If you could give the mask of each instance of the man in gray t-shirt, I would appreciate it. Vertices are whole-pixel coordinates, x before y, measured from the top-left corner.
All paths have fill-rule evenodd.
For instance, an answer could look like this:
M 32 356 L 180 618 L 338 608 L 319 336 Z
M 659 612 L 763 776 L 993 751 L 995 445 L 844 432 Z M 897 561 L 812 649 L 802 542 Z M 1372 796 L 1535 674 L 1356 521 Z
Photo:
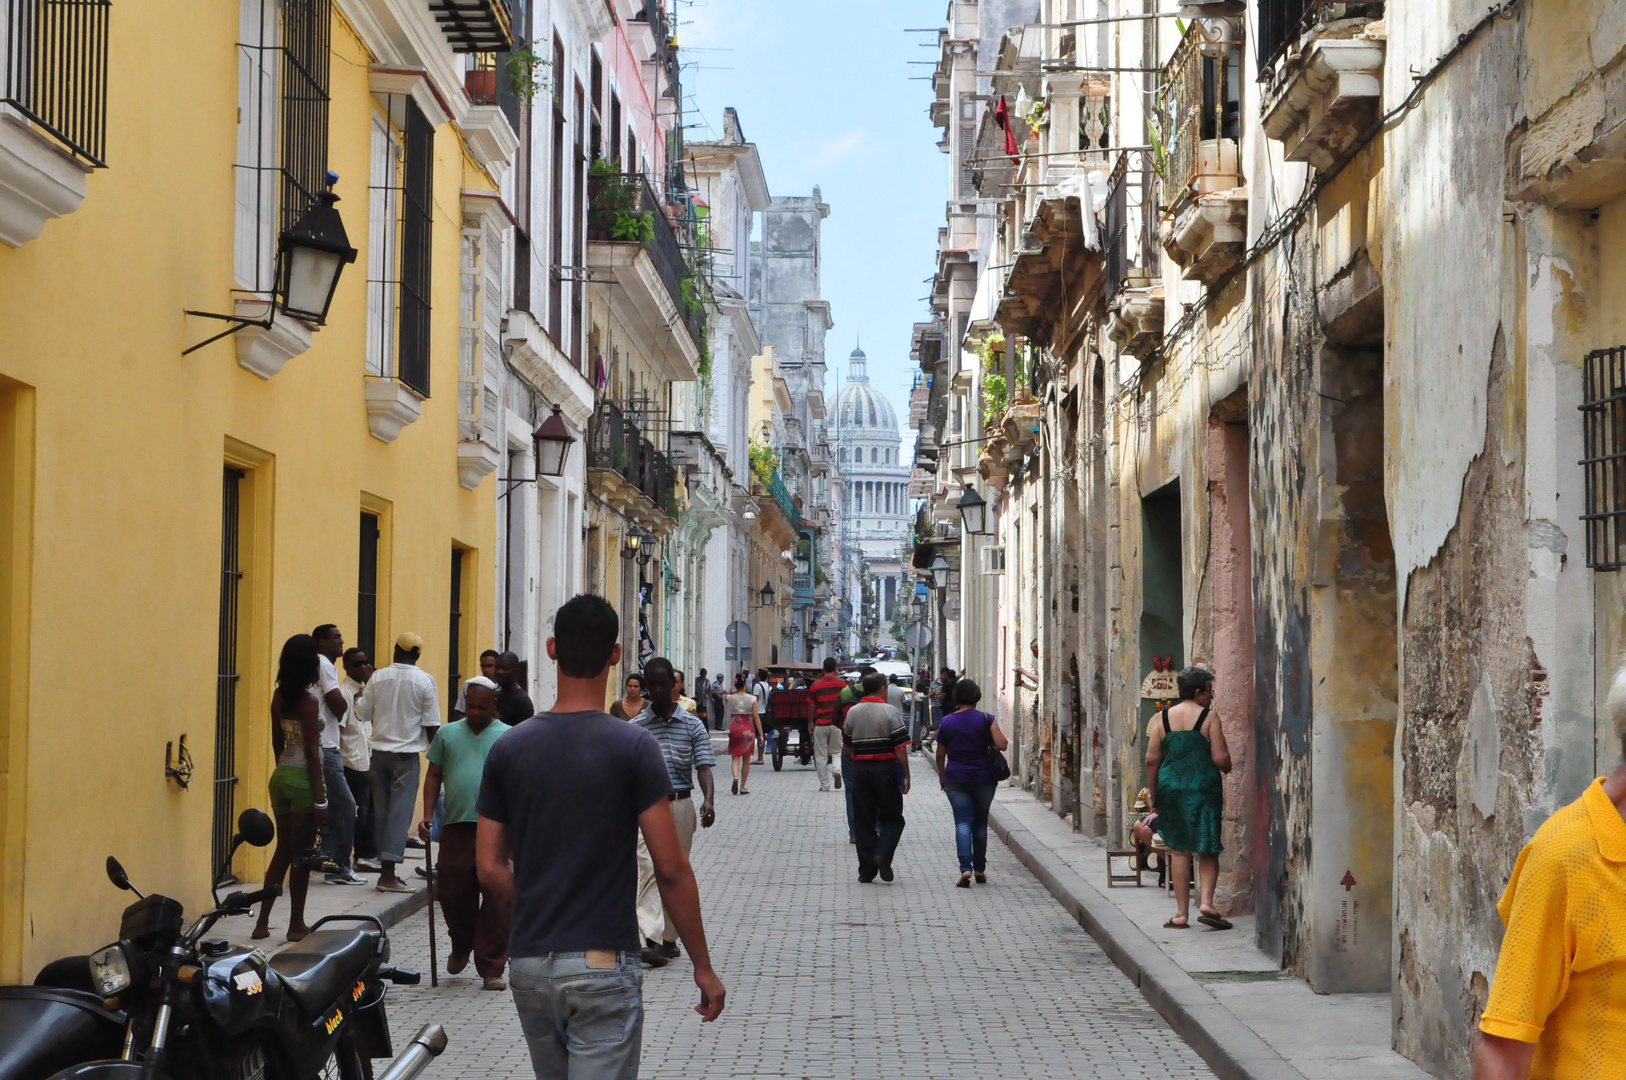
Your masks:
M 847 711 L 844 726 L 844 750 L 851 764 L 849 788 L 852 794 L 854 818 L 853 829 L 861 883 L 872 882 L 877 875 L 888 883 L 895 878 L 891 863 L 904 828 L 903 798 L 910 786 L 908 752 L 910 739 L 901 712 L 886 701 L 886 676 L 872 671 L 862 678 L 863 698 Z
M 582 595 L 558 610 L 546 651 L 558 664 L 558 696 L 552 708 L 505 731 L 488 752 L 478 802 L 476 858 L 481 886 L 512 903 L 510 980 L 521 1025 L 538 1079 L 568 1076 L 637 1076 L 643 1020 L 636 898 L 636 838 L 641 831 L 650 850 L 661 899 L 690 956 L 703 1020 L 714 1020 L 724 1008 L 724 987 L 711 967 L 693 871 L 683 851 L 670 807 L 671 778 L 658 742 L 646 729 L 616 720 L 603 711 L 610 668 L 620 659 L 619 617 L 603 598 Z

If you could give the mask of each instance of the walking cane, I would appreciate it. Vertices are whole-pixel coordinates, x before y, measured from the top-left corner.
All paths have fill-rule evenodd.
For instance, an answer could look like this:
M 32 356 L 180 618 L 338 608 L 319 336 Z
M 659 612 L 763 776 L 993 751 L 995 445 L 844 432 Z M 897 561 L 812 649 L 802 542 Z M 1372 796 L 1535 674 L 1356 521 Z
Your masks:
M 429 934 L 429 950 L 431 973 L 431 987 L 438 987 L 438 971 L 434 908 L 434 869 L 432 863 L 432 852 L 433 838 L 425 842 L 425 869 L 427 886 Z

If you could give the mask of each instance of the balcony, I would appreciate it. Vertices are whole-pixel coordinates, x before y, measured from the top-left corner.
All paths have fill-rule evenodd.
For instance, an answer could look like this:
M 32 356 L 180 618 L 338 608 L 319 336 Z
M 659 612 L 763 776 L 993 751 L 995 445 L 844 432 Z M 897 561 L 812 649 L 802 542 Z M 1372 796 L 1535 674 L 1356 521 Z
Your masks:
M 1105 266 L 1092 219 L 1085 222 L 1081 196 L 1056 192 L 1040 198 L 1009 270 L 995 318 L 1009 333 L 1046 340 L 1056 322 L 1078 309 L 1079 302 L 1101 287 Z
M 0 28 L 0 241 L 15 247 L 37 237 L 48 220 L 76 211 L 87 193 L 86 175 L 105 164 L 109 0 L 5 0 L 5 22 Z
M 676 492 L 677 473 L 669 457 L 655 448 L 633 417 L 614 401 L 602 401 L 589 423 L 588 454 L 589 484 L 606 503 L 651 527 L 658 534 L 664 533 L 675 521 L 678 511 Z
M 1382 3 L 1329 3 L 1319 0 L 1310 4 L 1295 29 L 1308 24 L 1301 37 L 1296 33 L 1281 45 L 1279 64 L 1270 72 L 1263 103 L 1263 127 L 1269 137 L 1283 143 L 1285 160 L 1305 162 L 1320 170 L 1330 169 L 1374 122 L 1379 110 L 1385 47 L 1382 24 L 1372 18 L 1382 14 Z
M 651 355 L 666 377 L 678 382 L 698 379 L 699 347 L 705 336 L 704 282 L 684 253 L 699 248 L 691 210 L 672 214 L 656 196 L 644 174 L 595 172 L 589 174 L 587 228 L 589 268 L 612 272 L 619 295 L 631 304 L 625 314 L 644 328 Z
M 776 466 L 772 472 L 766 487 L 766 494 L 770 495 L 779 509 L 790 522 L 794 530 L 800 531 L 802 524 L 801 513 L 783 480 L 782 474 Z M 753 475 L 753 487 L 762 487 L 761 483 Z
M 455 53 L 472 53 L 506 51 L 514 45 L 509 8 L 506 0 L 430 0 L 429 8 Z
M 1164 298 L 1162 284 L 1149 278 L 1148 272 L 1136 269 L 1131 271 L 1123 287 L 1115 295 L 1109 306 L 1105 327 L 1108 338 L 1118 345 L 1120 352 L 1144 361 L 1161 347 L 1164 327 Z
M 1241 262 L 1246 250 L 1248 199 L 1246 191 L 1229 191 L 1202 196 L 1189 203 L 1166 229 L 1163 238 L 1165 251 L 1182 267 L 1182 277 L 1212 287 Z
M 1193 199 L 1243 186 L 1239 165 L 1240 118 L 1238 56 L 1241 45 L 1241 28 L 1230 18 L 1210 18 L 1193 22 L 1162 72 L 1163 96 L 1156 113 L 1156 124 L 1162 147 L 1167 148 L 1162 170 L 1171 206 L 1177 213 Z

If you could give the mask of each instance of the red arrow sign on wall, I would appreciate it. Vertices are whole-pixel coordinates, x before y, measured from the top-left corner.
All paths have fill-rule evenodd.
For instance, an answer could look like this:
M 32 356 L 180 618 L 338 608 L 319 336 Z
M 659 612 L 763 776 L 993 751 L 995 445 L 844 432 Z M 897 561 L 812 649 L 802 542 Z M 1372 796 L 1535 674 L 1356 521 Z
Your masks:
M 1351 871 L 1347 870 L 1340 883 L 1344 886 L 1347 892 L 1351 890 L 1357 883 Z

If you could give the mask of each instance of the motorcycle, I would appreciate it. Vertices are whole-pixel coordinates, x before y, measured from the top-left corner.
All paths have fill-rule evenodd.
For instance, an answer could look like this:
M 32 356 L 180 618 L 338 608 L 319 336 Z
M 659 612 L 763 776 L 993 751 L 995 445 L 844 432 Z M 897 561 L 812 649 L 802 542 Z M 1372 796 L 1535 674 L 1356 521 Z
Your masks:
M 138 896 L 123 912 L 118 940 L 88 956 L 63 958 L 45 966 L 31 986 L 0 987 L 0 1080 L 341 1080 L 372 1080 L 372 1061 L 394 1054 L 384 1007 L 386 984 L 417 985 L 419 973 L 389 965 L 389 940 L 381 922 L 372 916 L 340 915 L 318 919 L 305 939 L 274 955 L 205 936 L 220 918 L 248 913 L 254 905 L 281 894 L 280 886 L 231 893 L 223 900 L 211 889 L 216 908 L 187 927 L 178 900 L 139 892 L 115 857 L 107 857 L 107 874 L 113 885 Z M 412 1080 L 445 1048 L 446 1036 L 439 1024 L 425 1026 L 379 1080 Z M 218 882 L 240 844 L 264 847 L 274 839 L 275 826 L 262 810 L 244 810 Z

